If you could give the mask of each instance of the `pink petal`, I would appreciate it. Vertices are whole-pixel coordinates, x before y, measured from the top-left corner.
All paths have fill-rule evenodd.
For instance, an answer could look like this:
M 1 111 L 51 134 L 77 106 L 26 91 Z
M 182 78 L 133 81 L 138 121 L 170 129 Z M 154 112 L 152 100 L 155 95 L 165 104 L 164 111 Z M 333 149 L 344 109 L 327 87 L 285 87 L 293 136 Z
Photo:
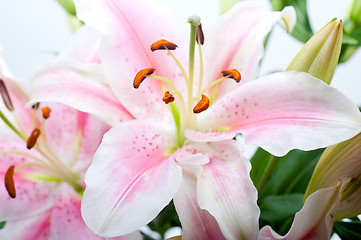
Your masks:
M 78 151 L 78 156 L 76 160 L 76 164 L 74 167 L 74 171 L 80 173 L 84 173 L 91 163 L 91 162 L 96 151 L 100 144 L 104 134 L 111 128 L 106 124 L 95 117 L 89 114 L 78 111 L 78 116 L 77 120 L 79 131 L 80 129 L 81 137 L 80 145 Z M 84 179 L 84 176 L 81 178 Z
M 51 239 L 79 239 L 90 240 L 103 239 L 103 238 L 96 236 L 86 225 L 82 218 L 80 208 L 81 210 L 81 197 L 69 186 L 64 184 L 59 187 L 57 195 L 56 202 L 52 211 L 50 225 L 51 223 Z M 121 240 L 130 239 L 142 239 L 139 232 L 128 236 L 113 238 L 111 239 L 117 239 Z M 134 236 L 131 238 L 129 237 Z
M 20 218 L 28 217 L 46 211 L 52 207 L 54 200 L 53 196 L 55 185 L 55 183 L 47 182 L 42 182 L 29 179 L 32 173 L 40 170 L 33 167 L 25 167 L 20 170 L 14 175 L 14 179 L 16 191 L 16 198 L 11 198 L 5 188 L 3 183 L 1 184 L 0 191 L 0 205 L 5 207 L 0 207 L 0 222 L 3 221 L 16 220 Z M 1 154 L 0 163 L 0 179 L 4 180 L 5 173 L 12 164 L 16 167 L 25 162 L 31 162 L 33 160 L 21 155 L 13 154 Z M 5 139 L 5 142 L 1 140 L 0 151 L 18 151 L 29 152 L 26 148 L 24 141 L 12 141 L 9 137 Z M 37 155 L 32 150 L 31 154 Z
M 209 214 L 206 210 L 200 209 L 197 200 L 196 177 L 189 174 L 183 174 L 183 182 L 181 187 L 179 191 L 174 198 L 174 202 L 180 221 L 181 221 L 183 233 L 182 234 L 183 239 L 196 240 L 212 240 L 210 239 L 218 240 L 225 239 L 219 227 L 217 222 L 212 215 Z
M 108 237 L 123 235 L 133 232 L 153 219 L 170 201 L 179 189 L 182 179 L 182 171 L 171 156 L 167 157 L 171 148 L 176 146 L 175 129 L 170 129 L 165 125 L 157 125 L 141 121 L 128 121 L 120 124 L 105 134 L 102 142 L 85 177 L 86 188 L 84 194 L 82 205 L 82 215 L 87 225 L 99 236 Z
M 28 101 L 28 97 L 20 87 L 20 85 L 14 80 L 8 77 L 2 72 L 4 67 L 1 63 L 2 63 L 2 59 L 0 54 L 0 79 L 2 79 L 8 92 L 10 98 L 14 109 L 14 112 L 22 126 L 26 129 L 29 129 L 30 126 L 32 126 L 32 113 L 31 109 L 25 109 L 25 105 Z M 3 101 L 0 97 L 0 102 L 1 110 L 6 117 L 17 127 L 18 127 L 14 118 L 12 114 L 7 109 Z M 26 132 L 29 133 L 31 132 Z
M 254 1 L 242 1 L 236 5 L 232 9 L 225 13 L 219 21 L 217 26 L 212 28 L 211 33 L 206 38 L 207 44 L 205 48 L 205 72 L 207 73 L 205 77 L 208 83 L 222 77 L 221 71 L 234 68 L 240 71 L 242 76 L 242 82 L 248 81 L 254 79 L 257 75 L 259 62 L 263 55 L 264 51 L 264 41 L 273 26 L 282 16 L 282 12 L 274 12 L 266 9 L 264 4 Z M 235 87 L 236 83 L 232 80 L 225 80 L 222 84 L 218 91 L 218 97 L 222 96 Z M 205 30 L 208 26 L 204 25 Z
M 88 167 L 96 150 L 100 144 L 102 138 L 104 134 L 110 127 L 102 121 L 92 115 L 78 111 L 65 105 L 56 103 L 43 103 L 40 104 L 40 108 L 48 105 L 51 109 L 50 117 L 45 122 L 43 135 L 44 133 L 47 144 L 55 155 L 59 157 L 62 161 L 72 168 L 75 164 L 77 165 L 76 170 Z M 81 171 L 75 171 L 79 173 Z
M 296 148 L 304 150 L 310 150 L 331 145 L 350 138 L 360 132 L 361 126 L 361 115 L 357 107 L 346 97 L 342 93 L 305 73 L 293 72 L 284 72 L 270 75 L 245 84 L 231 92 L 215 103 L 207 110 L 199 115 L 198 129 L 202 131 L 217 131 L 221 132 L 228 129 L 225 134 L 206 132 L 195 134 L 189 131 L 185 134 L 190 140 L 199 141 L 212 141 L 227 137 L 232 138 L 238 131 L 244 135 L 247 143 L 257 145 L 277 156 L 284 155 L 290 150 Z
M 0 229 L 0 239 L 12 239 L 41 240 L 48 240 L 50 236 L 50 217 L 51 211 L 46 211 L 46 212 L 29 217 L 13 221 L 7 221 L 3 229 Z
M 185 83 L 180 70 L 169 54 L 165 51 L 151 52 L 150 48 L 151 44 L 163 38 L 175 43 L 180 47 L 174 53 L 183 65 L 187 62 L 187 51 L 183 50 L 188 48 L 182 41 L 184 34 L 177 33 L 178 27 L 171 25 L 172 20 L 171 16 L 167 17 L 163 16 L 167 13 L 163 3 L 158 3 L 158 1 L 142 1 L 140 0 L 124 1 L 79 0 L 75 2 L 79 18 L 102 33 L 104 37 L 102 40 L 101 53 L 102 61 L 110 84 L 115 93 L 122 103 L 130 112 L 134 116 L 138 119 L 147 119 L 150 117 L 157 119 L 171 118 L 170 112 L 162 100 L 163 95 L 166 90 L 173 90 L 156 80 L 148 77 L 137 90 L 133 88 L 133 80 L 139 70 L 147 68 L 156 68 L 155 75 L 166 77 L 174 82 L 180 89 L 181 93 L 185 87 Z M 161 89 L 162 85 L 166 89 Z
M 117 122 L 134 119 L 121 104 L 108 87 L 102 82 L 105 78 L 99 65 L 86 65 L 70 61 L 63 60 L 46 64 L 34 74 L 32 80 L 31 99 L 30 103 L 41 102 L 59 102 L 70 106 L 82 111 L 91 113 L 103 120 L 109 124 L 114 126 Z
M 257 205 L 257 191 L 252 182 L 249 174 L 251 167 L 250 162 L 242 154 L 242 150 L 238 142 L 232 140 L 214 143 L 210 143 L 208 153 L 210 162 L 204 166 L 204 172 L 198 177 L 197 190 L 197 195 L 200 208 L 206 210 L 216 218 L 222 232 L 226 239 L 255 239 L 258 233 L 258 220 L 260 211 Z
M 321 189 L 310 195 L 306 200 L 304 206 L 296 215 L 290 230 L 285 236 L 281 236 L 276 233 L 268 226 L 263 227 L 260 231 L 258 239 L 263 240 L 281 239 L 286 240 L 299 240 L 306 239 L 311 240 L 330 239 L 335 214 L 342 197 L 342 193 L 350 179 L 340 179 L 337 185 L 333 187 Z

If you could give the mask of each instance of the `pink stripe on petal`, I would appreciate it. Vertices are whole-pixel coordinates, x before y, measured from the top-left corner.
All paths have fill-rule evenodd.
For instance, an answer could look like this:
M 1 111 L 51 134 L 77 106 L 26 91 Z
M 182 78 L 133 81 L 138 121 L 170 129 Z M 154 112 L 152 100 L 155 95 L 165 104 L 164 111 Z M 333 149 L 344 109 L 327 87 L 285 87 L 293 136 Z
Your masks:
M 168 128 L 164 125 L 157 125 L 140 121 L 128 121 L 120 124 L 104 135 L 103 141 L 95 155 L 93 162 L 88 171 L 85 178 L 86 187 L 82 204 L 82 214 L 85 221 L 92 230 L 101 236 L 108 237 L 123 235 L 134 231 L 151 221 L 169 202 L 178 190 L 181 183 L 182 175 L 181 169 L 174 161 L 172 156 L 167 157 L 166 153 L 176 144 L 175 129 Z

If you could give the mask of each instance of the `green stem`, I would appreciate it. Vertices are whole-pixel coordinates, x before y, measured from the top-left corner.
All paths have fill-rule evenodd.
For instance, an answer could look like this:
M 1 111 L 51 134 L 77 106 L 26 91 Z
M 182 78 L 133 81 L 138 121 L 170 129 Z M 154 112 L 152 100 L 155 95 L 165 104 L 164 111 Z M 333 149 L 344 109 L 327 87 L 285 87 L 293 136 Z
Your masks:
M 14 131 L 17 135 L 25 141 L 27 141 L 27 137 L 22 134 L 14 125 L 10 122 L 2 112 L 1 110 L 0 112 L 0 116 L 3 121 Z
M 258 190 L 259 194 L 260 196 L 262 192 L 267 183 L 270 178 L 273 171 L 278 161 L 279 157 L 273 156 L 272 156 L 269 161 L 266 167 L 262 177 L 257 186 L 256 186 Z
M 205 92 L 216 85 L 220 83 L 225 79 L 231 76 L 228 76 L 230 75 L 223 77 L 212 82 L 201 91 L 201 94 L 205 93 Z
M 187 19 L 190 24 L 190 34 L 189 55 L 189 70 L 188 75 L 189 73 L 188 84 L 188 108 L 187 112 L 188 116 L 187 118 L 189 121 L 187 125 L 188 127 L 192 128 L 194 120 L 192 109 L 193 107 L 193 103 L 192 98 L 193 100 L 193 90 L 194 70 L 195 49 L 196 40 L 196 36 L 197 26 L 200 24 L 196 22 L 194 17 Z

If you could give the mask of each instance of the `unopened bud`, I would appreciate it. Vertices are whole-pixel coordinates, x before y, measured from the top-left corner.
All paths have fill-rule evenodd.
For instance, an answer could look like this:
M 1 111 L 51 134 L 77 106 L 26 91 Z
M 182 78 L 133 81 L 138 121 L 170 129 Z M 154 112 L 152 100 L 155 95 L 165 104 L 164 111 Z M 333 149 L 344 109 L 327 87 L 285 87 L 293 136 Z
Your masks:
M 343 193 L 343 197 L 336 214 L 336 220 L 339 219 L 353 217 L 361 214 L 361 138 L 361 134 L 360 134 L 346 141 L 329 147 L 325 150 L 317 164 L 306 191 L 304 199 L 305 199 L 311 194 L 319 189 L 333 186 L 337 183 L 338 179 L 345 178 L 351 178 L 350 184 L 347 187 Z
M 294 71 L 305 72 L 323 81 L 328 84 L 330 84 L 336 68 L 339 58 L 341 49 L 343 33 L 342 24 L 341 20 L 334 19 L 316 33 L 304 46 L 291 62 L 286 71 Z

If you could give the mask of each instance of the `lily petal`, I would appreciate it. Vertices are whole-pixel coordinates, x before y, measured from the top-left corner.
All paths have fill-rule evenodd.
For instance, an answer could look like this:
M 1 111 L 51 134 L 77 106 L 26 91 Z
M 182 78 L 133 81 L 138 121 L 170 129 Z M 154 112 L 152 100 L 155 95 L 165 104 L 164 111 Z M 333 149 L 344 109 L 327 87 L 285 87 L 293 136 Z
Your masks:
M 82 204 L 82 215 L 89 228 L 100 236 L 109 237 L 123 235 L 133 232 L 153 219 L 171 200 L 179 189 L 182 179 L 182 171 L 171 156 L 167 157 L 167 152 L 175 145 L 173 133 L 164 125 L 157 125 L 137 120 L 122 123 L 105 134 L 103 140 L 85 177 L 86 188 L 84 194 Z
M 68 185 L 62 184 L 59 188 L 57 192 L 56 202 L 52 211 L 51 216 L 51 234 L 50 234 L 53 239 L 73 239 L 77 236 L 82 238 L 80 239 L 98 240 L 103 238 L 97 236 L 87 227 L 82 218 L 80 209 L 81 205 L 81 199 L 79 195 Z M 142 239 L 140 234 L 141 233 L 137 232 L 128 236 L 113 238 L 111 239 L 117 239 L 121 240 L 130 239 Z
M 201 209 L 198 204 L 197 195 L 197 181 L 196 177 L 190 174 L 183 174 L 183 180 L 182 185 L 179 191 L 175 196 L 173 200 L 179 217 L 181 222 L 183 231 L 182 235 L 183 239 L 196 240 L 218 240 L 225 239 L 219 227 L 217 222 L 214 218 L 208 211 Z
M 255 239 L 258 233 L 258 220 L 260 211 L 257 205 L 257 191 L 252 182 L 249 175 L 251 167 L 250 162 L 242 154 L 243 151 L 238 142 L 231 140 L 209 144 L 208 155 L 210 160 L 208 164 L 204 165 L 204 169 L 202 173 L 198 178 L 197 189 L 197 195 L 200 208 L 206 210 L 215 217 L 226 239 Z
M 206 36 L 208 44 L 206 49 L 205 58 L 209 62 L 206 62 L 207 75 L 204 77 L 209 81 L 213 81 L 221 77 L 221 71 L 228 69 L 238 69 L 242 75 L 242 82 L 248 81 L 254 79 L 257 75 L 259 62 L 263 55 L 264 51 L 264 41 L 270 31 L 275 23 L 282 18 L 284 13 L 267 10 L 264 4 L 254 1 L 241 1 L 230 10 L 223 15 L 218 24 L 210 34 Z M 217 93 L 219 98 L 235 87 L 234 81 L 223 81 Z M 296 17 L 287 10 L 287 18 L 284 18 L 284 21 L 292 21 Z
M 30 173 L 34 171 L 34 167 L 27 167 L 20 170 L 14 175 L 14 179 L 16 192 L 16 198 L 10 198 L 2 182 L 0 189 L 0 205 L 5 207 L 0 208 L 0 221 L 9 221 L 31 216 L 35 215 L 50 209 L 54 202 L 53 196 L 55 189 L 55 183 L 49 182 L 40 182 L 30 179 Z M 4 179 L 5 173 L 11 165 L 18 166 L 26 161 L 27 162 L 32 162 L 32 160 L 22 155 L 14 154 L 2 154 L 0 160 L 0 179 Z M 26 150 L 25 143 L 17 141 L 11 141 L 11 137 L 6 137 L 5 139 L 1 139 L 0 151 L 22 151 Z M 36 152 L 32 153 L 36 156 Z
M 304 239 L 313 240 L 329 240 L 332 233 L 332 228 L 337 208 L 341 200 L 343 190 L 351 179 L 340 179 L 337 185 L 332 187 L 320 189 L 308 197 L 303 207 L 296 215 L 290 230 L 285 236 L 281 236 L 276 233 L 268 226 L 263 227 L 260 231 L 259 240 L 280 240 L 278 239 L 287 240 L 300 240 Z
M 20 88 L 20 84 L 17 83 L 15 79 L 12 78 L 7 66 L 4 60 L 3 61 L 1 47 L 0 45 L 0 79 L 2 79 L 7 90 L 13 106 L 16 115 L 19 121 L 24 128 L 28 130 L 30 129 L 29 126 L 32 126 L 32 113 L 31 109 L 25 109 L 24 107 L 27 101 L 28 103 L 28 98 L 24 91 Z M 13 115 L 8 111 L 6 110 L 6 106 L 4 105 L 3 100 L 0 100 L 1 111 L 3 112 L 8 119 L 13 119 Z M 28 134 L 31 132 L 27 132 Z M 15 121 L 12 122 L 15 123 Z
M 105 85 L 104 76 L 100 65 L 93 64 L 89 65 L 82 64 L 69 60 L 61 60 L 46 64 L 33 75 L 32 79 L 31 100 L 29 104 L 40 102 L 59 102 L 70 106 L 85 112 L 91 113 L 98 117 L 110 125 L 114 125 L 118 122 L 133 119 L 133 118 L 117 99 L 109 88 Z
M 310 150 L 331 145 L 353 137 L 361 131 L 361 114 L 356 106 L 340 92 L 308 74 L 297 72 L 285 72 L 269 75 L 245 84 L 231 92 L 215 103 L 206 111 L 200 114 L 198 129 L 202 131 L 220 131 L 215 134 L 211 132 L 198 132 L 186 131 L 186 137 L 195 141 L 215 141 L 221 138 L 234 137 L 238 131 L 245 136 L 246 143 L 258 145 L 273 154 L 279 156 L 286 154 L 289 150 L 294 149 Z
M 33 216 L 12 221 L 7 221 L 4 228 L 0 229 L 0 239 L 17 239 L 40 240 L 48 240 L 50 236 L 50 219 L 51 211 L 47 211 L 40 214 Z M 28 208 L 31 205 L 27 205 Z
M 164 2 L 160 3 L 154 0 L 150 1 L 142 1 L 138 0 L 126 1 L 76 0 L 75 4 L 77 8 L 78 17 L 91 26 L 98 30 L 105 36 L 102 40 L 101 52 L 102 62 L 110 84 L 115 93 L 122 103 L 130 113 L 138 119 L 147 119 L 151 116 L 156 119 L 172 118 L 171 114 L 168 108 L 162 101 L 163 91 L 164 84 L 160 84 L 159 80 L 149 78 L 144 81 L 138 90 L 133 88 L 133 80 L 138 71 L 147 68 L 156 68 L 155 74 L 170 79 L 178 85 L 180 93 L 185 89 L 185 82 L 180 69 L 166 51 L 151 52 L 150 48 L 151 44 L 163 38 L 175 43 L 181 48 L 183 47 L 182 34 L 178 35 L 178 29 L 170 24 L 172 18 L 163 16 L 167 13 Z M 184 65 L 187 59 L 184 51 L 175 51 L 174 53 L 179 61 Z

